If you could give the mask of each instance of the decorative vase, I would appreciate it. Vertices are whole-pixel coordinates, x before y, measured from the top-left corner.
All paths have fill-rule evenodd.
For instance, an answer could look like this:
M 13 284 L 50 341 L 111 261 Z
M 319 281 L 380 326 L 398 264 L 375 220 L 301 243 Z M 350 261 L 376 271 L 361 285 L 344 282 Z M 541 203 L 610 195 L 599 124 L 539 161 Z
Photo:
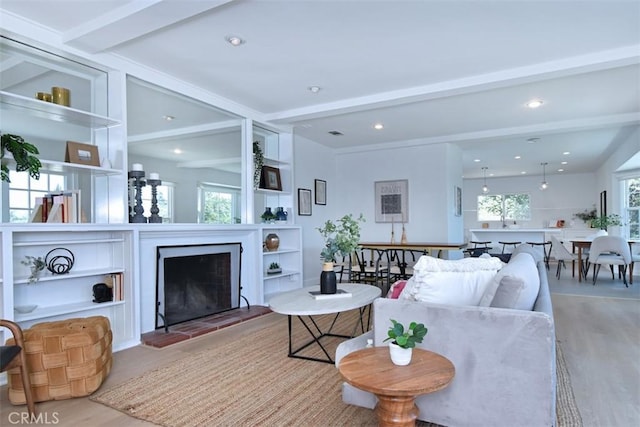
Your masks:
M 272 212 L 271 207 L 266 207 L 264 212 L 261 217 L 263 220 L 263 222 L 267 223 L 272 222 L 275 218 L 274 214 Z
M 337 285 L 336 274 L 333 268 L 333 262 L 324 262 L 323 265 L 323 270 L 320 277 L 320 290 L 321 294 L 335 294 L 337 291 Z
M 390 356 L 392 361 L 395 365 L 401 366 L 405 366 L 409 364 L 411 360 L 412 354 L 412 348 L 403 348 L 399 346 L 392 341 L 389 345 Z
M 284 211 L 283 207 L 278 207 L 277 206 L 275 216 L 276 214 L 276 220 L 279 221 L 286 222 L 287 220 L 287 212 Z
M 274 233 L 269 233 L 266 237 L 264 242 L 266 250 L 269 251 L 277 251 L 279 247 L 279 239 L 278 235 Z

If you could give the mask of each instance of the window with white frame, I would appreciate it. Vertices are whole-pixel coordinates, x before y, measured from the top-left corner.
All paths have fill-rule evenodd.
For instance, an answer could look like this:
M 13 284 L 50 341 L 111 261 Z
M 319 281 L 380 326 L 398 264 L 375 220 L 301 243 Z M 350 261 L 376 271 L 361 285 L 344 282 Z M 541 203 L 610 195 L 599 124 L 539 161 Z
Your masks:
M 241 188 L 233 186 L 211 183 L 200 183 L 198 186 L 198 200 L 199 204 L 198 211 L 198 223 L 225 224 L 236 224 L 241 222 L 240 206 L 241 204 Z
M 633 178 L 625 179 L 623 182 L 623 194 L 625 214 L 625 222 L 627 226 L 628 239 L 640 239 L 640 177 L 635 177 Z
M 511 221 L 527 221 L 531 219 L 530 198 L 529 194 L 525 193 L 519 193 L 517 194 L 503 194 L 479 195 L 477 201 L 477 219 L 482 222 L 489 221 L 500 221 L 504 222 Z
M 28 223 L 36 205 L 36 197 L 42 197 L 48 193 L 62 191 L 65 187 L 65 182 L 66 176 L 62 173 L 46 172 L 41 172 L 38 180 L 31 177 L 28 172 L 16 172 L 10 169 L 9 176 L 9 201 L 8 206 L 9 222 L 14 223 Z
M 174 217 L 174 193 L 175 183 L 162 181 L 162 184 L 156 187 L 156 192 L 157 206 L 159 210 L 158 214 L 162 219 L 162 223 L 171 223 L 175 222 Z M 144 215 L 148 217 L 151 213 L 152 201 L 152 195 L 151 186 L 147 185 L 142 188 L 141 195 L 142 205 L 144 209 Z

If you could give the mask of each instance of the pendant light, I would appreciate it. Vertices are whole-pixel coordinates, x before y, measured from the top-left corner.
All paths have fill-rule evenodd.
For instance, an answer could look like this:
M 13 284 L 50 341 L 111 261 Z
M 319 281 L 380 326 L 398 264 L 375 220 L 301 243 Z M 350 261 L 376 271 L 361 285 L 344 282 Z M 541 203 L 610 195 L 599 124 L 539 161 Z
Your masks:
M 488 167 L 482 167 L 484 179 L 484 184 L 482 188 L 482 192 L 485 194 L 489 192 L 489 189 L 486 183 L 486 169 L 487 171 Z
M 546 166 L 548 163 L 546 162 L 541 163 L 541 164 L 543 168 L 543 180 L 540 185 L 540 190 L 545 190 L 548 188 L 548 184 L 546 181 Z

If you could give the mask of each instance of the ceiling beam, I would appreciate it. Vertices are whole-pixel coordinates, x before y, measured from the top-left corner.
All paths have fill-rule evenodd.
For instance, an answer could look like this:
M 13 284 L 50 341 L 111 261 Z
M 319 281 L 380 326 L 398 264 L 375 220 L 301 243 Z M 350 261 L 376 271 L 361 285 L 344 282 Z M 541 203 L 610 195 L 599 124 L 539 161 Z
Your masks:
M 145 0 L 136 0 L 126 4 L 94 19 L 67 31 L 62 35 L 62 39 L 65 44 L 92 54 L 106 51 L 116 46 L 136 39 L 148 34 L 228 3 L 233 0 L 187 1 Z
M 631 65 L 640 63 L 640 44 L 622 48 L 537 64 L 452 80 L 416 87 L 379 93 L 371 95 L 283 111 L 265 115 L 265 119 L 274 123 L 285 122 L 290 123 L 374 109 L 389 107 L 465 94 L 468 94 L 540 81 Z

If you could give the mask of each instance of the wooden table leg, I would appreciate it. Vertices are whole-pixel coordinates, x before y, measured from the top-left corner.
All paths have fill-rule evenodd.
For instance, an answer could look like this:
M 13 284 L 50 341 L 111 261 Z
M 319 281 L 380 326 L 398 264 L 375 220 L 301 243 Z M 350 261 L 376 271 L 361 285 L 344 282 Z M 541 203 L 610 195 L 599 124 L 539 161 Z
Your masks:
M 375 408 L 375 412 L 379 422 L 379 426 L 384 427 L 396 426 L 409 427 L 415 426 L 416 419 L 420 411 L 415 404 L 415 397 L 411 396 L 405 397 L 398 397 L 377 395 L 378 402 Z

